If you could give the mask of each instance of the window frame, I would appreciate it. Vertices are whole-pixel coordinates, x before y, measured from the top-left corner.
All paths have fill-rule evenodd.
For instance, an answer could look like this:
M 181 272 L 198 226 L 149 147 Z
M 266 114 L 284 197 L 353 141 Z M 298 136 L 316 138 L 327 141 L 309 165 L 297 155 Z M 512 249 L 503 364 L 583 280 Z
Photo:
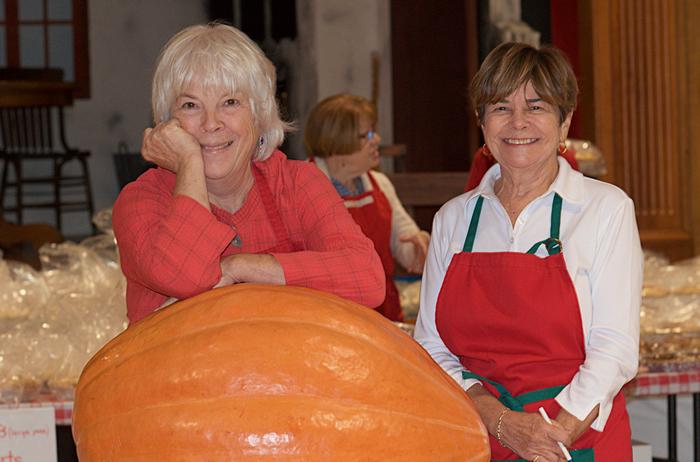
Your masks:
M 49 41 L 48 26 L 54 24 L 71 25 L 73 33 L 73 61 L 75 82 L 65 82 L 72 88 L 76 98 L 90 98 L 90 83 L 88 37 L 88 19 L 87 0 L 72 0 L 72 18 L 67 20 L 50 20 L 46 18 L 49 0 L 42 0 L 44 15 L 43 19 L 19 21 L 18 11 L 19 7 L 18 0 L 4 0 L 5 6 L 5 18 L 0 24 L 5 26 L 6 30 L 5 51 L 7 59 L 6 66 L 10 68 L 20 68 L 19 25 L 41 25 L 44 29 L 44 68 L 48 68 L 49 54 Z

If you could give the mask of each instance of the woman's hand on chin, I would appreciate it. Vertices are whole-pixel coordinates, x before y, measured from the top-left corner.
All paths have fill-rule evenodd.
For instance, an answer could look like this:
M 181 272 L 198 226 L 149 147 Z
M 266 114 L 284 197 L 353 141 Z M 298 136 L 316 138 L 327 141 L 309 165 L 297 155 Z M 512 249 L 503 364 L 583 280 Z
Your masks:
M 141 152 L 144 159 L 170 171 L 177 173 L 192 165 L 202 165 L 201 148 L 199 142 L 189 133 L 183 129 L 177 119 L 172 119 L 158 124 L 153 128 L 145 129 L 142 142 Z

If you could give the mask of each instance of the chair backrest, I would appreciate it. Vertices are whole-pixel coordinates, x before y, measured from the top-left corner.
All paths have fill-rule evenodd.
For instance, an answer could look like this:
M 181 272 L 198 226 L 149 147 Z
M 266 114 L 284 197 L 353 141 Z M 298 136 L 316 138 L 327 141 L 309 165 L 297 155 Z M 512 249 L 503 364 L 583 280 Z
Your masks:
M 468 175 L 466 171 L 458 172 L 419 172 L 387 174 L 395 188 L 397 195 L 405 207 L 439 207 L 449 200 L 461 194 Z
M 22 68 L 4 67 L 0 69 L 0 81 L 19 81 L 42 82 L 63 82 L 63 70 L 58 68 Z
M 20 154 L 24 156 L 43 155 L 70 150 L 65 139 L 64 130 L 63 107 L 72 105 L 73 101 L 72 88 L 67 84 L 56 82 L 0 81 L 0 149 L 7 154 Z

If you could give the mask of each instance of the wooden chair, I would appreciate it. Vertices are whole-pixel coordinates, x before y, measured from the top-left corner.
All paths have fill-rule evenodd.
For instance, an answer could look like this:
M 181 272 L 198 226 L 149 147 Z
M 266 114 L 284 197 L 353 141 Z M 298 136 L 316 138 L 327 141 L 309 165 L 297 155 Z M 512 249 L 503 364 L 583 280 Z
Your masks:
M 403 144 L 380 146 L 380 152 L 382 156 L 394 158 L 395 173 L 386 173 L 391 181 L 401 202 L 407 211 L 414 219 L 421 229 L 430 230 L 435 212 L 447 201 L 463 193 L 469 175 L 469 171 L 441 172 L 405 172 L 405 167 L 402 159 L 407 153 L 407 147 Z
M 6 212 L 16 214 L 18 224 L 22 224 L 24 209 L 54 208 L 56 227 L 61 230 L 62 214 L 69 211 L 86 210 L 91 220 L 94 210 L 87 160 L 91 152 L 76 149 L 69 146 L 66 140 L 64 121 L 64 108 L 73 104 L 73 96 L 71 86 L 60 82 L 18 81 L 0 81 L 0 158 L 3 162 L 2 177 L 0 184 L 0 206 Z M 12 187 L 15 191 L 15 205 L 4 206 L 7 193 Z M 38 202 L 26 201 L 26 196 L 36 194 L 50 199 Z M 73 161 L 80 173 L 67 174 L 65 166 Z M 28 190 L 27 185 L 42 185 L 51 187 L 42 191 Z M 48 165 L 41 174 L 41 165 L 37 164 L 42 161 Z M 76 200 L 76 194 L 82 194 L 82 199 Z

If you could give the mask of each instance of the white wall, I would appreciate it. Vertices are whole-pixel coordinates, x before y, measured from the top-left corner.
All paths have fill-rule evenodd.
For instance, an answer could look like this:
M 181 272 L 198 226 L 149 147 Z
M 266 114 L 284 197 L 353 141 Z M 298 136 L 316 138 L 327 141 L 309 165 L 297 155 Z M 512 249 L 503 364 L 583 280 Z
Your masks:
M 75 106 L 66 112 L 68 138 L 71 145 L 92 151 L 90 165 L 96 209 L 110 207 L 119 193 L 112 155 L 116 150 L 119 142 L 125 141 L 132 150 L 138 151 L 142 132 L 151 123 L 150 106 L 150 84 L 154 62 L 161 48 L 170 36 L 187 25 L 206 22 L 205 0 L 92 0 L 88 2 L 91 87 L 91 99 L 77 100 Z M 64 235 L 77 236 L 91 233 L 85 213 L 72 213 L 65 215 Z M 46 221 L 53 223 L 52 215 L 47 213 Z
M 357 94 L 367 98 L 371 98 L 371 53 L 375 51 L 380 54 L 379 122 L 378 130 L 382 134 L 385 143 L 391 140 L 393 134 L 391 88 L 391 56 L 389 4 L 388 0 L 357 0 L 350 2 L 343 0 L 317 0 L 317 8 L 315 12 L 316 28 L 318 95 L 319 100 L 336 93 L 345 92 Z
M 301 102 L 298 114 L 298 126 L 301 134 L 307 114 L 315 102 L 333 94 L 345 92 L 371 98 L 372 88 L 371 54 L 376 51 L 380 54 L 379 91 L 378 109 L 379 113 L 378 129 L 385 143 L 391 143 L 393 138 L 392 116 L 390 18 L 388 0 L 297 0 L 300 51 L 304 56 L 300 63 L 313 68 L 298 70 L 303 74 L 313 74 L 297 84 L 304 87 L 296 92 L 307 96 L 306 100 Z

